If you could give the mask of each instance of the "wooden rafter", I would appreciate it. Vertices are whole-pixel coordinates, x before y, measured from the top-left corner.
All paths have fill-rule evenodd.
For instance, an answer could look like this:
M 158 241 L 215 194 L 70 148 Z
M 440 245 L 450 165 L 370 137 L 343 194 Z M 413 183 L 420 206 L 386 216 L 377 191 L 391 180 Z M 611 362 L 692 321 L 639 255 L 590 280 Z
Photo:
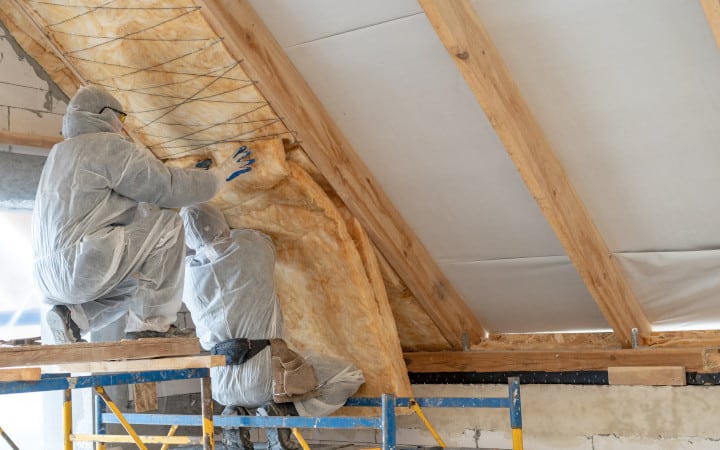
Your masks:
M 25 146 L 40 148 L 49 149 L 55 144 L 62 141 L 62 137 L 42 136 L 31 134 L 4 131 L 0 131 L 0 144 L 5 144 Z
M 680 366 L 689 371 L 713 373 L 720 369 L 720 348 L 642 348 L 636 349 L 583 350 L 554 350 L 550 351 L 536 350 L 499 351 L 495 350 L 455 352 L 417 352 L 404 354 L 408 372 L 415 373 L 539 371 L 552 372 L 594 370 L 606 370 L 610 367 L 655 366 Z
M 464 338 L 471 343 L 479 342 L 485 333 L 474 315 L 443 274 L 426 249 L 392 204 L 376 181 L 283 50 L 246 0 L 231 0 L 205 1 L 197 0 L 206 19 L 236 59 L 242 60 L 244 70 L 259 83 L 258 87 L 289 128 L 295 132 L 304 149 L 353 214 L 358 219 L 372 239 L 431 317 L 453 348 L 460 348 Z
M 705 12 L 705 14 L 718 46 L 720 48 L 720 0 L 700 0 L 702 6 Z
M 421 5 L 435 30 L 479 102 L 526 184 L 608 322 L 624 346 L 630 347 L 633 328 L 637 328 L 641 339 L 649 335 L 651 327 L 619 267 L 576 192 L 543 132 L 521 95 L 501 57 L 468 0 L 420 0 Z

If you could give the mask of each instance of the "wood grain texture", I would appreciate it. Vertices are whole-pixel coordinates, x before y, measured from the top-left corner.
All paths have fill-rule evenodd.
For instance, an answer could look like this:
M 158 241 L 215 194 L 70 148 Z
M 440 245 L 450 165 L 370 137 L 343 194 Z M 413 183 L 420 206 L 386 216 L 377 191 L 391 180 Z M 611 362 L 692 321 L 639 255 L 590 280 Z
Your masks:
M 0 369 L 0 382 L 15 381 L 35 381 L 40 380 L 41 376 L 41 369 L 38 367 L 26 367 L 22 368 L 16 368 Z
M 473 350 L 532 350 L 575 349 L 614 349 L 621 348 L 621 344 L 613 332 L 598 332 L 596 333 L 547 333 L 537 334 L 529 333 L 507 334 L 490 334 L 486 340 L 479 344 L 472 347 Z M 690 330 L 688 331 L 673 331 L 653 332 L 645 340 L 645 346 L 653 348 L 669 347 L 682 348 L 705 348 L 720 347 L 720 330 Z
M 66 345 L 47 345 L 20 347 L 0 348 L 0 367 L 31 366 L 81 362 L 88 362 L 108 360 L 153 358 L 157 357 L 197 355 L 201 349 L 197 338 L 158 338 L 156 339 L 142 339 L 135 341 L 105 342 L 97 343 L 78 343 Z
M 259 88 L 277 113 L 294 132 L 306 152 L 393 266 L 454 348 L 461 348 L 463 334 L 467 334 L 471 343 L 481 341 L 484 331 L 473 314 L 446 278 L 415 234 L 393 206 L 368 169 L 332 120 L 318 99 L 247 1 L 243 0 L 199 1 L 204 16 L 231 53 L 239 60 L 243 60 L 243 67 L 251 78 L 259 81 Z
M 54 137 L 52 136 L 40 136 L 32 134 L 21 133 L 5 131 L 0 131 L 0 144 L 5 144 L 26 146 L 46 149 L 50 149 L 54 145 L 62 140 L 61 136 Z
M 199 356 L 192 356 L 171 358 L 171 357 L 148 359 L 132 359 L 112 361 L 95 361 L 74 363 L 58 364 L 42 367 L 47 372 L 86 372 L 93 373 L 116 372 L 134 372 L 156 370 L 168 370 L 198 368 L 207 368 L 221 366 L 225 365 L 225 357 L 221 355 L 203 355 Z
M 649 324 L 618 264 L 613 258 L 605 242 L 577 194 L 543 132 L 520 93 L 501 57 L 468 0 L 419 0 L 427 17 L 483 109 L 526 184 L 608 322 L 625 347 L 631 346 L 631 328 L 637 328 L 642 339 L 652 331 Z
M 687 385 L 685 368 L 680 366 L 659 366 L 655 367 L 608 367 L 608 383 L 611 385 L 641 385 L 660 386 L 664 385 L 675 386 L 682 386 Z
M 502 351 L 496 350 L 456 352 L 427 352 L 405 353 L 405 360 L 409 372 L 414 373 L 536 371 L 553 372 L 587 370 L 605 370 L 609 367 L 636 366 L 683 366 L 686 370 L 707 373 L 719 370 L 720 365 L 719 350 L 715 348 L 644 348 L 640 349 L 596 350 L 558 350 L 554 351 L 532 350 Z
M 136 413 L 147 412 L 157 410 L 158 408 L 157 383 L 153 382 L 147 383 L 136 383 L 132 385 L 134 409 Z
M 718 47 L 720 47 L 720 0 L 699 0 L 702 6 L 704 11 L 710 27 L 717 43 Z

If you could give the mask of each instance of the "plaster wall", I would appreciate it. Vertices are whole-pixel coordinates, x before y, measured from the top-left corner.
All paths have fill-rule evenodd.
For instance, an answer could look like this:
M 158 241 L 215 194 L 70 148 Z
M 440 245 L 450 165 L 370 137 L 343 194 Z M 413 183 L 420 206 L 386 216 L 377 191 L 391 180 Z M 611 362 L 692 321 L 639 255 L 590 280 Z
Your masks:
M 23 51 L 14 39 L 0 22 L 0 131 L 5 131 L 43 136 L 60 136 L 62 119 L 68 99 L 38 64 Z M 0 209 L 31 209 L 40 175 L 48 150 L 0 143 Z
M 717 426 L 720 412 L 720 388 L 713 386 L 662 387 L 635 386 L 523 385 L 521 389 L 524 447 L 533 450 L 654 450 L 687 449 L 699 450 L 720 449 L 720 430 Z M 449 447 L 512 449 L 508 412 L 504 409 L 424 409 L 425 414 Z M 507 385 L 413 385 L 413 392 L 418 397 L 499 397 L 507 395 Z M 314 430 L 303 432 L 307 440 L 324 443 L 350 441 L 375 445 L 381 443 L 381 433 L 369 430 L 335 432 Z M 398 445 L 436 445 L 431 435 L 415 415 L 398 417 Z

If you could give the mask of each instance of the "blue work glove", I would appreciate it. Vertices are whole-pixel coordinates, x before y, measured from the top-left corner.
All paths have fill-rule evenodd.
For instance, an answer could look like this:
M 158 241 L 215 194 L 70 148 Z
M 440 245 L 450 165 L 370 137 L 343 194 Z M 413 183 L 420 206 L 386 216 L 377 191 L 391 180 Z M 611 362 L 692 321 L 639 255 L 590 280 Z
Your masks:
M 233 156 L 218 166 L 210 170 L 214 172 L 216 176 L 221 177 L 224 181 L 228 182 L 243 174 L 251 171 L 251 165 L 255 163 L 255 159 L 250 159 L 251 151 L 245 146 L 241 146 L 233 155 Z
M 210 158 L 197 162 L 199 163 L 196 163 L 195 167 L 201 169 L 208 170 L 212 164 L 212 159 L 208 159 Z

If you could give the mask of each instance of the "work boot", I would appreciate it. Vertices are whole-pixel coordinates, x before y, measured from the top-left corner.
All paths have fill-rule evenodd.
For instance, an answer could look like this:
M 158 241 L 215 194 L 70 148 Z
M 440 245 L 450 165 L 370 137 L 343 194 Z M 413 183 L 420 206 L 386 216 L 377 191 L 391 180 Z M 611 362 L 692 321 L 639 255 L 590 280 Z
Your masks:
M 196 337 L 195 331 L 191 329 L 183 329 L 179 328 L 172 324 L 168 330 L 169 331 L 162 332 L 150 330 L 146 330 L 133 332 L 125 332 L 125 339 L 131 340 L 135 340 L 143 338 L 183 338 Z
M 266 431 L 268 439 L 268 450 L 302 450 L 301 446 L 296 442 L 291 439 L 292 431 L 288 428 L 267 428 Z M 262 416 L 298 416 L 297 411 L 293 403 L 275 403 L 273 402 L 257 409 L 257 415 Z
M 234 450 L 238 449 L 247 450 L 254 450 L 254 445 L 250 438 L 249 428 L 244 427 L 222 427 L 222 442 L 225 446 L 227 450 Z M 221 415 L 226 416 L 250 415 L 246 408 L 228 405 L 226 406 Z
M 53 336 L 55 344 L 69 344 L 77 342 L 85 342 L 81 337 L 81 333 L 79 328 L 75 322 L 71 318 L 71 314 L 69 308 L 64 305 L 54 305 L 46 314 L 46 322 Z

